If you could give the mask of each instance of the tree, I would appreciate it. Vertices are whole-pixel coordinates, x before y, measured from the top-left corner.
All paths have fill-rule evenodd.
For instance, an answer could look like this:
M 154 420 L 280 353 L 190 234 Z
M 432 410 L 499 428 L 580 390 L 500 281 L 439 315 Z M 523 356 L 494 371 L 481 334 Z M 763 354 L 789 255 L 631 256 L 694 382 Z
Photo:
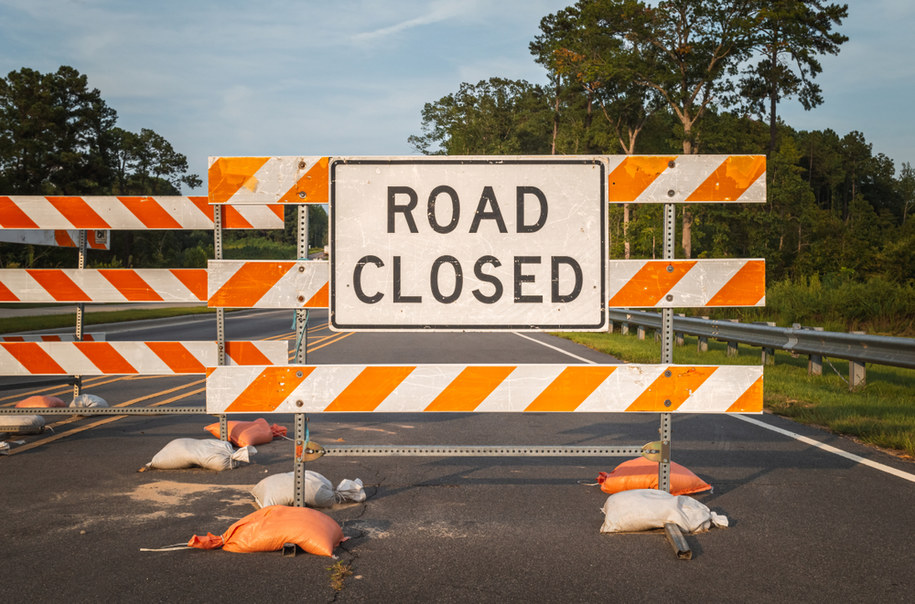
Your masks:
M 823 103 L 821 88 L 812 80 L 823 70 L 817 55 L 838 53 L 840 45 L 849 39 L 845 36 L 832 30 L 834 26 L 840 26 L 847 15 L 847 4 L 826 4 L 821 0 L 762 0 L 757 8 L 754 47 L 759 52 L 759 60 L 745 71 L 745 76 L 740 83 L 742 94 L 750 110 L 768 117 L 770 136 L 768 150 L 770 155 L 775 149 L 777 130 L 777 104 L 782 99 L 796 96 L 806 111 Z
M 422 111 L 422 135 L 411 135 L 408 140 L 415 149 L 426 154 L 545 154 L 549 148 L 548 127 L 550 116 L 549 97 L 541 87 L 521 81 L 492 78 L 473 85 L 466 83 L 460 85 L 458 92 L 448 95 L 433 103 L 426 103 Z

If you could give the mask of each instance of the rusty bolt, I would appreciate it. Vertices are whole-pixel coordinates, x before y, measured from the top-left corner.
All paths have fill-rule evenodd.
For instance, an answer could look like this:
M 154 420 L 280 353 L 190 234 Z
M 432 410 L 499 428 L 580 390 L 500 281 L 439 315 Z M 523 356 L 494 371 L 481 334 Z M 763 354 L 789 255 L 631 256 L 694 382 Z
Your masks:
M 668 166 L 670 168 L 674 168 L 676 167 L 676 163 L 674 160 L 670 160 L 672 161 L 669 161 Z
M 307 196 L 306 192 L 302 191 L 298 192 L 298 197 L 301 199 L 305 199 Z
M 302 407 L 304 406 L 304 402 L 301 400 L 297 400 L 296 399 L 295 404 L 298 407 Z

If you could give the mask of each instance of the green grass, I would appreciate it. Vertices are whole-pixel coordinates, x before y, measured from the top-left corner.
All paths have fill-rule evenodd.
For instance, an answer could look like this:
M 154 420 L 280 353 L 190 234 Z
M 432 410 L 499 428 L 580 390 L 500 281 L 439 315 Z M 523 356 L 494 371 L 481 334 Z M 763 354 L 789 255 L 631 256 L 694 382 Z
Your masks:
M 877 365 L 867 365 L 866 385 L 851 393 L 848 386 L 848 362 L 836 359 L 824 359 L 822 376 L 809 376 L 807 372 L 807 356 L 793 358 L 787 351 L 776 351 L 775 364 L 764 367 L 764 405 L 770 412 L 788 417 L 805 424 L 819 426 L 832 432 L 849 436 L 867 444 L 887 449 L 907 457 L 915 456 L 915 370 Z M 629 362 L 659 363 L 661 346 L 650 337 L 640 341 L 636 336 L 632 335 L 597 333 L 571 333 L 558 335 Z M 673 357 L 676 364 L 724 365 L 728 364 L 761 365 L 760 349 L 741 345 L 737 357 L 726 357 L 726 343 L 709 340 L 709 352 L 697 352 L 697 337 L 686 337 L 684 346 L 674 346 Z
M 215 312 L 215 309 L 197 306 L 196 307 L 131 310 L 102 312 L 93 312 L 85 313 L 83 317 L 83 324 L 88 325 L 170 317 Z M 75 313 L 55 315 L 40 315 L 25 317 L 0 318 L 0 334 L 9 333 L 16 333 L 35 330 L 54 329 L 75 330 L 76 317 Z

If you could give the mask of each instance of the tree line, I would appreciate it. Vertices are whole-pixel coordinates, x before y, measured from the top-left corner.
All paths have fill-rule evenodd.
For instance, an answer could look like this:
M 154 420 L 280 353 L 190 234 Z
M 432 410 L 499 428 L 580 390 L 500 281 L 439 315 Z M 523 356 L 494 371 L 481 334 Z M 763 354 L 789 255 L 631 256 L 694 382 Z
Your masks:
M 779 104 L 792 98 L 809 110 L 825 101 L 815 79 L 822 70 L 820 56 L 837 53 L 847 38 L 836 30 L 847 15 L 847 6 L 814 0 L 669 0 L 650 4 L 637 0 L 582 0 L 541 20 L 540 31 L 529 47 L 534 61 L 546 68 L 547 85 L 498 77 L 459 85 L 457 91 L 423 106 L 421 132 L 408 139 L 417 151 L 428 154 L 767 154 L 768 203 L 761 205 L 686 205 L 680 208 L 677 257 L 765 257 L 769 282 L 787 279 L 841 281 L 877 278 L 908 285 L 915 281 L 915 227 L 910 216 L 915 198 L 915 172 L 907 161 L 897 173 L 893 160 L 875 151 L 860 131 L 799 131 L 779 118 Z M 662 222 L 660 206 L 628 204 L 611 208 L 611 248 L 613 257 L 651 258 L 661 256 Z
M 175 150 L 170 142 L 150 128 L 134 132 L 117 127 L 117 112 L 104 101 L 99 90 L 90 87 L 86 76 L 69 66 L 61 66 L 56 72 L 44 73 L 28 68 L 13 71 L 0 80 L 0 195 L 180 195 L 182 187 L 193 189 L 202 186 L 200 176 L 188 172 L 187 157 Z M 89 266 L 124 267 L 205 267 L 207 259 L 213 257 L 213 237 L 211 232 L 183 231 L 111 231 L 111 251 L 92 251 L 87 258 Z M 285 230 L 250 233 L 226 232 L 226 257 L 262 257 L 266 252 L 291 259 L 295 253 L 295 238 L 285 231 L 294 231 L 296 220 L 294 208 L 288 208 Z M 77 257 L 71 249 L 0 243 L 0 268 L 21 267 L 74 267 Z M 318 208 L 311 208 L 310 242 L 322 245 L 326 237 L 326 214 Z

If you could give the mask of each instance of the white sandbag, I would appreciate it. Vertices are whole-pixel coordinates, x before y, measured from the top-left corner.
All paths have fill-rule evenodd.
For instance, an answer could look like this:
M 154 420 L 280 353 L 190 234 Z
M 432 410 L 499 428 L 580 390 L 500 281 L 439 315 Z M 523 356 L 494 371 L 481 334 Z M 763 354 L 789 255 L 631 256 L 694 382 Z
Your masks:
M 602 508 L 605 518 L 601 529 L 601 533 L 632 532 L 663 528 L 666 523 L 675 523 L 684 533 L 693 533 L 708 530 L 709 526 L 725 527 L 729 524 L 726 517 L 710 511 L 708 507 L 694 499 L 685 495 L 675 496 L 663 491 L 652 489 L 637 489 L 619 492 L 610 496 Z
M 212 439 L 201 439 L 179 438 L 171 441 L 157 453 L 146 467 L 157 469 L 179 469 L 197 466 L 216 471 L 236 468 L 240 463 L 249 461 L 251 455 L 256 454 L 256 449 L 252 446 L 245 447 L 235 450 L 229 442 Z
M 259 507 L 266 507 L 270 505 L 295 505 L 295 479 L 294 472 L 288 472 L 269 476 L 260 481 L 251 491 Z M 324 508 L 333 506 L 339 499 L 333 488 L 332 483 L 324 476 L 316 472 L 306 470 L 304 476 L 304 504 L 309 507 L 320 507 Z M 357 478 L 358 483 L 361 489 L 361 482 Z
M 0 432 L 6 432 L 16 434 L 36 434 L 40 433 L 44 430 L 45 422 L 44 418 L 40 415 L 25 414 L 21 415 L 17 414 L 15 415 L 0 415 Z
M 366 498 L 363 482 L 358 478 L 353 480 L 345 479 L 340 482 L 337 487 L 335 492 L 335 496 L 338 503 L 349 502 L 363 502 Z
M 96 395 L 88 394 L 83 393 L 77 396 L 70 402 L 69 407 L 86 408 L 94 408 L 109 407 L 108 403 L 102 398 Z

